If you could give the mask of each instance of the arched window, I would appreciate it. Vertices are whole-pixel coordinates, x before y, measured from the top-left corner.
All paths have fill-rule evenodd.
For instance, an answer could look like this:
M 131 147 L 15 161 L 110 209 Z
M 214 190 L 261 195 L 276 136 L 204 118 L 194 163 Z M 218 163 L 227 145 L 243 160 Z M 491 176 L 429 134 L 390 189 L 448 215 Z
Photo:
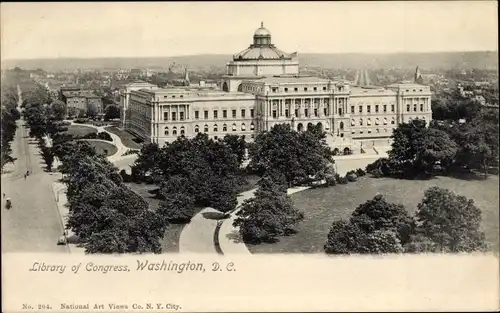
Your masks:
M 371 125 L 371 120 L 369 117 L 367 120 L 367 125 Z
M 363 126 L 363 120 L 361 117 L 359 121 L 360 126 Z
M 254 130 L 254 123 L 252 122 L 250 126 L 250 129 L 253 130 Z
M 214 124 L 213 129 L 214 132 L 218 132 L 218 128 L 217 124 Z
M 223 124 L 223 132 L 227 132 L 227 125 L 225 124 Z
M 197 125 L 195 125 L 194 132 L 197 133 L 199 132 L 199 126 Z
M 384 125 L 387 125 L 388 121 L 387 122 L 387 118 L 384 118 Z
M 232 131 L 236 131 L 237 129 L 237 127 L 235 123 L 233 123 L 232 127 Z
M 355 126 L 355 121 L 353 118 L 351 121 L 351 126 Z
M 375 121 L 375 125 L 379 125 L 379 118 L 376 118 Z
M 208 125 L 205 125 L 204 127 L 204 131 L 205 133 L 209 131 L 209 129 Z
M 241 129 L 242 131 L 246 131 L 246 125 L 243 123 L 242 122 Z
M 177 131 L 176 127 L 173 127 L 172 134 L 172 135 L 176 136 L 177 135 Z
M 227 82 L 224 82 L 222 88 L 224 92 L 228 92 L 229 90 Z
M 181 136 L 185 135 L 185 129 L 183 125 L 180 129 L 180 134 Z
M 342 122 L 340 122 L 339 126 L 340 130 L 343 130 L 344 128 L 344 123 Z
M 167 127 L 165 127 L 164 131 L 164 135 L 167 136 L 169 135 L 169 128 Z

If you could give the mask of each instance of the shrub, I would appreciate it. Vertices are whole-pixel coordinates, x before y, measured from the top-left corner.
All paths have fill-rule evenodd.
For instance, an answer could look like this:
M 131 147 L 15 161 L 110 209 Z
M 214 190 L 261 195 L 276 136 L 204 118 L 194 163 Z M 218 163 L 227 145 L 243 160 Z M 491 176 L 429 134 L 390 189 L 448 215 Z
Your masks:
M 331 186 L 335 186 L 337 182 L 336 181 L 335 176 L 331 174 L 329 174 L 325 176 L 325 185 L 326 187 Z
M 340 179 L 338 181 L 339 184 L 346 184 L 348 183 L 348 179 L 345 177 L 340 177 Z
M 342 177 L 341 177 L 337 172 L 334 176 L 335 181 L 338 183 L 340 183 Z
M 359 168 L 356 170 L 356 173 L 358 177 L 365 176 L 366 174 L 366 173 L 363 169 Z
M 122 176 L 123 182 L 130 182 L 131 180 L 131 175 L 127 174 L 125 169 L 122 169 L 120 172 L 120 173 L 121 178 Z
M 133 149 L 129 149 L 121 156 L 124 156 L 134 154 L 138 154 L 140 150 Z
M 353 172 L 351 173 L 346 174 L 345 178 L 350 182 L 354 182 L 357 181 L 357 175 Z
M 105 132 L 101 132 L 97 134 L 97 138 L 102 140 L 111 141 L 112 141 L 112 138 L 109 133 Z

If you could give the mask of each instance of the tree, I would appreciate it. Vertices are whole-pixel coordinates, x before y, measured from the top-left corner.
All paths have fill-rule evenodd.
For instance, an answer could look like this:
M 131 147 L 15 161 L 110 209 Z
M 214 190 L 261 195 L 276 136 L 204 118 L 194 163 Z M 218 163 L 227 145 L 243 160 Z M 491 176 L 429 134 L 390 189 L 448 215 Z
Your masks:
M 296 209 L 293 205 L 291 198 L 269 179 L 262 181 L 253 198 L 245 200 L 240 210 L 236 213 L 237 217 L 232 225 L 240 227 L 240 233 L 245 241 L 253 243 L 268 242 L 276 242 L 280 236 L 284 236 L 292 234 L 296 232 L 295 226 L 304 218 L 303 213 Z
M 80 110 L 78 108 L 74 107 L 68 107 L 67 111 L 67 115 L 72 118 L 74 117 L 78 117 L 80 112 Z M 83 118 L 83 115 L 82 116 Z
M 188 223 L 195 214 L 194 198 L 186 193 L 173 193 L 165 196 L 165 200 L 160 203 L 160 207 L 158 208 L 157 213 L 158 214 L 167 221 L 171 223 L 176 224 Z
M 240 166 L 243 162 L 245 158 L 246 150 L 246 145 L 245 136 L 241 136 L 228 134 L 224 136 L 222 140 L 224 144 L 226 144 L 237 157 L 237 161 Z
M 99 114 L 97 106 L 94 104 L 89 104 L 87 108 L 86 116 L 90 118 L 94 118 Z
M 331 254 L 363 254 L 398 253 L 403 252 L 403 246 L 409 242 L 414 232 L 415 226 L 414 220 L 408 213 L 402 205 L 388 203 L 381 195 L 377 195 L 373 199 L 366 202 L 357 207 L 348 221 L 335 221 L 332 225 L 324 248 L 326 253 Z
M 333 222 L 332 226 L 328 235 L 324 249 L 327 254 L 375 254 L 396 253 L 400 253 L 404 251 L 400 241 L 395 233 L 390 230 L 377 230 L 371 233 L 368 233 L 362 230 L 358 225 L 344 221 L 340 220 Z
M 418 227 L 421 238 L 427 238 L 437 246 L 437 249 L 443 252 L 471 252 L 485 249 L 485 234 L 479 230 L 481 221 L 481 211 L 475 205 L 472 199 L 468 199 L 449 190 L 437 187 L 432 187 L 425 191 L 423 200 L 419 203 L 416 215 L 417 220 L 419 224 Z
M 120 109 L 118 106 L 114 105 L 108 105 L 106 108 L 105 117 L 104 115 L 104 120 L 107 120 L 120 118 Z
M 290 129 L 290 126 L 285 124 L 277 124 L 269 132 L 265 132 L 258 134 L 254 142 L 249 148 L 250 161 L 249 168 L 258 174 L 263 175 L 268 170 L 272 169 L 284 174 L 288 184 L 298 184 L 310 180 L 310 177 L 314 176 L 320 171 L 324 170 L 327 165 L 333 162 L 332 153 L 326 142 L 324 133 L 319 134 L 318 132 L 312 131 L 303 132 L 299 133 Z
M 55 120 L 63 120 L 66 116 L 66 104 L 63 102 L 59 100 L 53 101 L 50 107 L 50 112 L 52 116 Z

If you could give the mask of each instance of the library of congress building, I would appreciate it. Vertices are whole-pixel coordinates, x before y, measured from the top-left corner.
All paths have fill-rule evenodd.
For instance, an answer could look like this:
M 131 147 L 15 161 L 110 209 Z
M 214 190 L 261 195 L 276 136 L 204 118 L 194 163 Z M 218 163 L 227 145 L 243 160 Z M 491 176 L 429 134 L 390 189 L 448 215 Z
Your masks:
M 234 56 L 227 66 L 227 70 L 217 91 L 204 88 L 202 83 L 196 86 L 161 88 L 142 82 L 129 84 L 121 91 L 122 127 L 148 141 L 163 144 L 174 140 L 179 136 L 192 137 L 201 132 L 215 139 L 220 138 L 227 134 L 245 135 L 250 141 L 257 132 L 269 130 L 276 124 L 287 123 L 295 130 L 304 131 L 312 125 L 319 125 L 327 134 L 327 141 L 334 148 L 356 150 L 360 145 L 387 145 L 393 130 L 398 124 L 415 119 L 432 120 L 430 87 L 414 83 L 400 83 L 382 87 L 363 87 L 316 77 L 300 75 L 297 53 L 287 54 L 272 44 L 271 33 L 261 25 L 254 33 L 253 42 L 249 47 Z

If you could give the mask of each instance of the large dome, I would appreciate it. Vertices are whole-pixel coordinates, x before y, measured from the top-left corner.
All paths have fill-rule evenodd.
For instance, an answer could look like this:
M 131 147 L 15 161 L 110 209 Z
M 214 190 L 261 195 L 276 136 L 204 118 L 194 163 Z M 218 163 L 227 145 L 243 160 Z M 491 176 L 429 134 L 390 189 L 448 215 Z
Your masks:
M 266 28 L 262 26 L 256 30 L 254 34 L 254 36 L 271 36 L 271 34 L 267 28 L 266 30 Z
M 248 48 L 233 56 L 233 60 L 265 60 L 288 59 L 292 59 L 292 56 L 282 51 L 274 46 L 271 42 L 271 35 L 270 31 L 263 26 L 263 23 L 261 23 L 261 27 L 256 30 L 253 37 L 253 44 Z

